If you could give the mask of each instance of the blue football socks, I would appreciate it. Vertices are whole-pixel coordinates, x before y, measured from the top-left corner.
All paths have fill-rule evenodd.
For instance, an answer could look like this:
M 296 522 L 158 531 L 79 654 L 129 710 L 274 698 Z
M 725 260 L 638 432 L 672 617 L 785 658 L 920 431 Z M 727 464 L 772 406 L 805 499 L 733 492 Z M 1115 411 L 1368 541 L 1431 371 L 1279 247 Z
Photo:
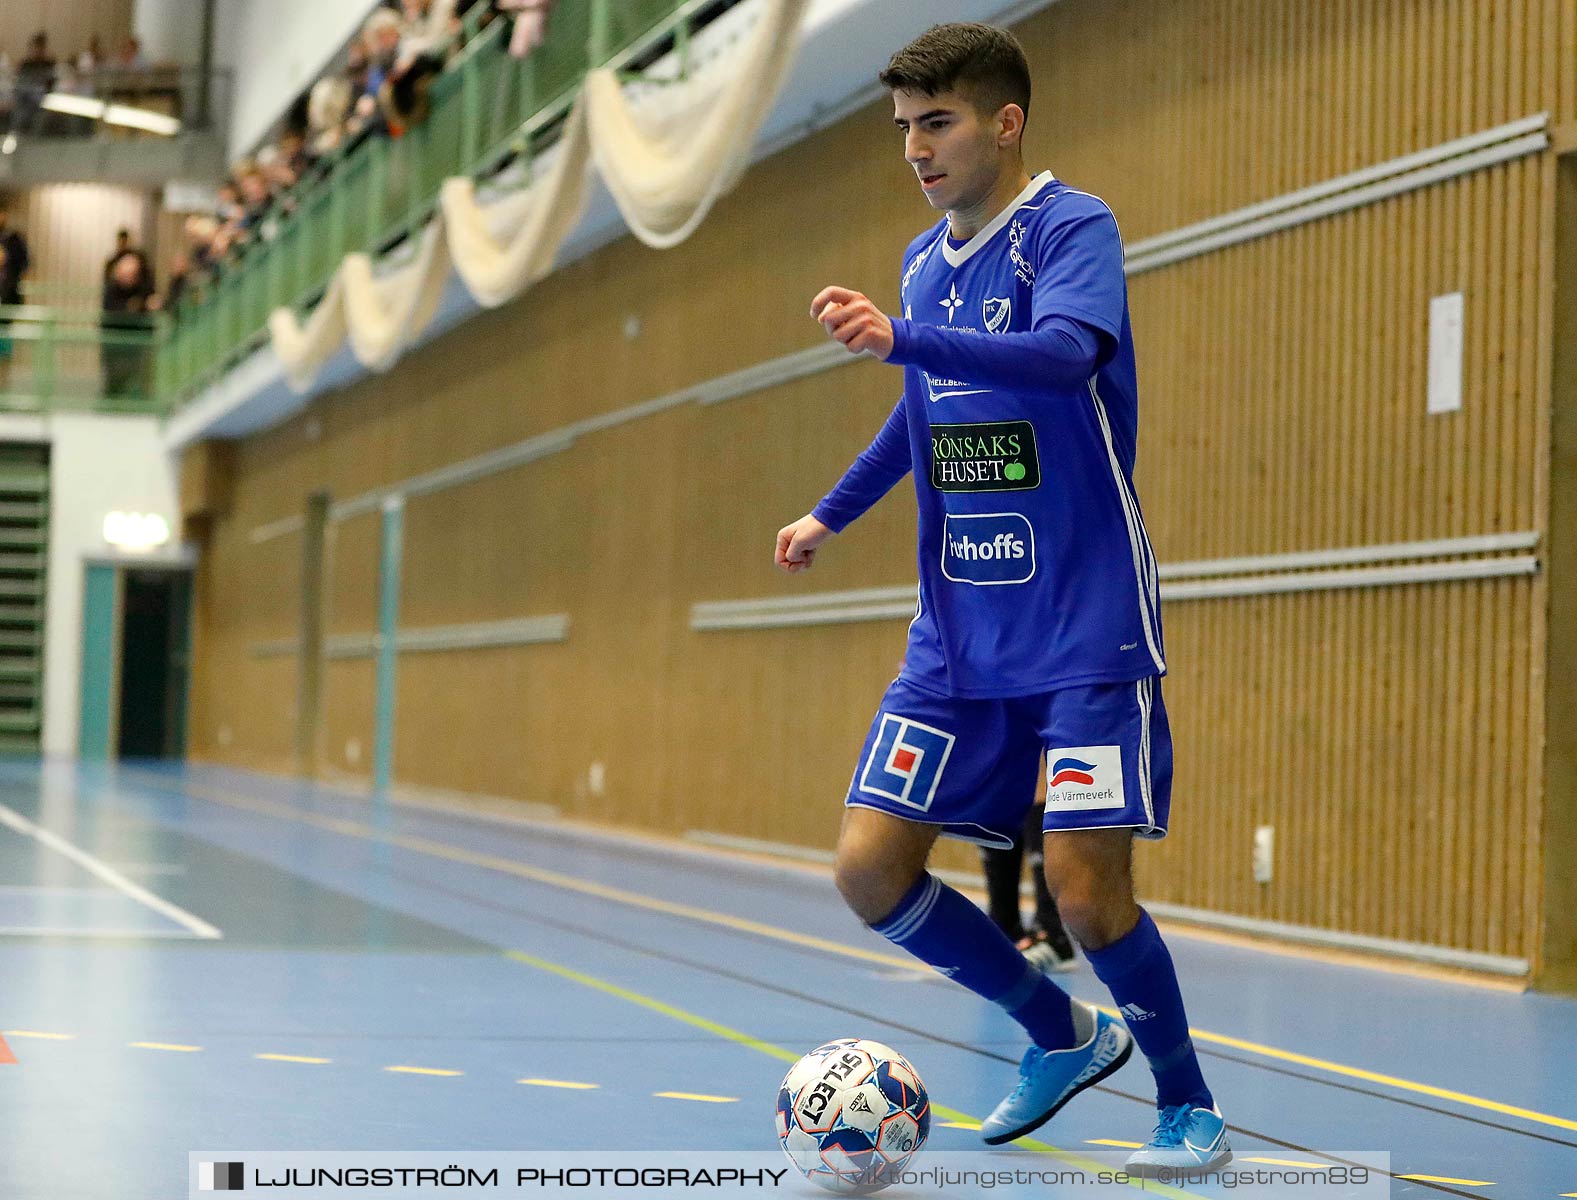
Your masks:
M 992 920 L 972 902 L 925 871 L 888 917 L 872 928 L 887 939 L 979 995 L 1003 1008 L 1044 1049 L 1065 1049 L 1078 1044 L 1071 998 L 1030 964 Z
M 1163 1107 L 1186 1103 L 1213 1108 L 1213 1100 L 1206 1086 L 1191 1039 L 1174 964 L 1158 930 L 1148 913 L 1143 911 L 1135 928 L 1104 949 L 1084 951 L 1093 969 L 1112 994 L 1135 1041 L 1149 1061 L 1157 1083 L 1159 1105 Z

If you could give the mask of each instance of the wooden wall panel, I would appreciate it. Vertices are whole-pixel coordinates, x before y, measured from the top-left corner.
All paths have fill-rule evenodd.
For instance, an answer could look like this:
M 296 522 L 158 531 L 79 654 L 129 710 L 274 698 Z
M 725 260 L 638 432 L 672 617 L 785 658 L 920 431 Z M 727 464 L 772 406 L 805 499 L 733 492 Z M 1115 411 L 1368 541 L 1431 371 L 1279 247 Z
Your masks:
M 57 58 L 73 58 L 86 47 L 91 35 L 98 34 L 105 54 L 113 56 L 133 30 L 134 0 L 7 0 L 0 8 L 0 49 L 8 53 L 14 64 L 26 56 L 28 39 L 37 31 L 48 33 L 51 53 Z
M 1572 18 L 1565 0 L 1317 0 L 1061 0 L 1016 27 L 1034 68 L 1035 94 L 1026 133 L 1026 157 L 1103 196 L 1114 207 L 1127 240 L 1140 239 L 1490 127 L 1548 110 L 1555 121 L 1577 119 L 1572 93 Z
M 903 652 L 903 621 L 726 634 L 692 634 L 687 612 L 696 601 L 898 584 L 914 578 L 912 500 L 892 498 L 829 546 L 811 575 L 787 580 L 770 569 L 771 536 L 823 493 L 884 419 L 899 386 L 891 368 L 863 363 L 712 407 L 684 406 L 581 439 L 566 453 L 407 503 L 402 627 L 568 613 L 564 644 L 400 656 L 397 780 L 544 801 L 586 818 L 680 832 L 694 827 L 826 847 L 869 715 Z M 1131 294 L 1141 376 L 1140 496 L 1162 562 L 1545 528 L 1547 508 L 1553 160 L 1540 154 L 1133 278 Z M 1509 955 L 1531 955 L 1538 942 L 1546 584 L 1538 577 L 1168 604 L 1169 702 L 1179 753 L 1173 838 L 1140 854 L 1147 896 L 1276 920 Z M 205 571 L 215 578 L 198 669 L 211 704 L 220 671 L 261 680 L 270 668 L 239 660 L 233 644 L 295 618 L 284 565 L 271 585 L 252 586 L 277 552 L 247 540 L 253 527 L 297 514 L 314 488 L 341 499 L 819 342 L 805 306 L 823 283 L 849 283 L 892 305 L 899 251 L 928 220 L 882 103 L 759 164 L 685 246 L 659 254 L 624 239 L 551 276 L 518 303 L 485 315 L 240 448 L 234 512 L 218 524 Z M 1572 57 L 1550 46 L 1574 31 L 1569 3 L 1237 0 L 1061 0 L 1020 30 L 1038 70 L 1030 158 L 1109 199 L 1133 240 L 1534 112 L 1575 117 Z M 369 633 L 376 618 L 377 516 L 340 523 L 329 558 L 329 632 Z M 370 760 L 372 663 L 364 658 L 328 664 L 323 758 L 338 772 L 365 775 Z M 1468 302 L 1463 412 L 1425 414 L 1428 299 L 1458 289 Z M 275 741 L 269 714 L 246 745 L 218 749 L 205 717 L 204 752 L 233 761 L 268 761 Z M 1276 879 L 1264 888 L 1248 878 L 1255 825 L 1277 828 Z M 969 867 L 973 851 L 950 846 L 941 861 Z M 587 785 L 591 762 L 607 769 L 601 795 Z
M 296 663 L 293 654 L 258 655 L 258 643 L 277 642 L 296 637 L 299 539 L 285 538 L 258 546 L 250 542 L 245 528 L 231 519 L 214 522 L 204 548 L 197 583 L 189 752 L 194 759 L 225 762 L 272 771 L 293 769 Z
M 324 665 L 323 688 L 323 720 L 318 748 L 318 758 L 324 778 L 337 782 L 371 783 L 374 737 L 375 670 L 372 658 L 328 659 Z
M 1546 203 L 1542 161 L 1535 155 L 1133 279 L 1130 300 L 1138 338 L 1142 425 L 1137 481 L 1148 526 L 1163 561 L 1450 537 L 1538 528 L 1544 406 L 1536 349 L 1543 277 L 1538 253 Z M 1435 416 L 1426 412 L 1429 302 L 1433 295 L 1463 291 L 1467 334 L 1462 412 Z
M 39 283 L 73 290 L 72 306 L 99 308 L 105 262 L 113 251 L 118 229 L 129 228 L 135 243 L 152 251 L 157 201 L 153 194 L 133 188 L 91 183 L 63 183 L 37 186 L 9 194 L 4 198 L 12 221 L 28 240 L 31 279 Z
M 1165 690 L 1177 753 L 1171 838 L 1140 852 L 1142 887 L 1146 896 L 1277 920 L 1500 954 L 1524 954 L 1537 927 L 1528 885 L 1539 870 L 1539 846 L 1526 832 L 1539 798 L 1526 766 L 1539 736 L 1530 635 L 1543 601 L 1542 585 L 1529 578 L 1166 604 L 1163 611 L 1174 668 Z M 1253 883 L 1250 870 L 1254 829 L 1261 824 L 1276 828 L 1275 875 L 1268 886 Z
M 342 520 L 330 520 L 325 530 L 324 627 L 326 636 L 373 633 L 378 626 L 379 564 L 381 541 L 381 513 L 373 512 Z M 410 624 L 410 616 L 402 613 L 403 623 Z

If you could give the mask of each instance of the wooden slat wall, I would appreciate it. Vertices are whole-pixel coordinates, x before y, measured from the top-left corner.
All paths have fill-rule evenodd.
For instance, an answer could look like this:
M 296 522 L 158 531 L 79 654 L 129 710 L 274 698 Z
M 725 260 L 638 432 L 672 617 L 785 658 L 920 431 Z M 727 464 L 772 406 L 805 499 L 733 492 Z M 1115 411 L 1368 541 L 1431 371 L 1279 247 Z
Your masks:
M 105 55 L 113 56 L 133 30 L 134 0 L 6 0 L 0 7 L 0 49 L 9 53 L 14 63 L 20 61 L 27 53 L 27 41 L 35 32 L 42 31 L 48 34 L 50 51 L 57 59 L 72 58 L 86 48 L 90 35 L 99 34 Z
M 326 531 L 324 594 L 324 627 L 326 636 L 370 633 L 377 629 L 381 515 L 376 512 L 329 524 Z M 323 668 L 322 725 L 316 753 L 330 776 L 370 779 L 373 752 L 374 664 L 372 658 L 325 658 Z
M 203 546 L 195 606 L 194 669 L 192 677 L 189 740 L 194 754 L 207 748 L 224 761 L 270 771 L 288 771 L 293 763 L 296 662 L 294 654 L 256 656 L 255 644 L 295 638 L 298 625 L 297 593 L 300 570 L 299 538 L 284 538 L 253 545 L 246 534 L 252 522 L 241 524 L 235 518 L 217 521 Z M 233 516 L 247 522 L 248 505 L 238 505 Z
M 547 801 L 588 819 L 828 845 L 865 724 L 903 649 L 903 622 L 722 634 L 691 634 L 687 611 L 695 601 L 901 583 L 914 577 L 912 501 L 890 499 L 835 542 L 809 577 L 785 581 L 769 568 L 771 536 L 822 493 L 885 417 L 898 385 L 891 369 L 865 363 L 709 408 L 688 406 L 583 439 L 564 455 L 408 502 L 401 624 L 405 627 L 566 612 L 572 624 L 565 644 L 400 657 L 395 775 L 401 781 Z M 1138 485 L 1162 561 L 1544 528 L 1547 510 L 1553 159 L 1542 154 L 1135 278 L 1130 288 L 1144 397 Z M 1169 706 L 1179 748 L 1174 837 L 1140 856 L 1146 895 L 1254 916 L 1508 955 L 1533 955 L 1538 941 L 1546 583 L 1532 578 L 1168 604 Z M 849 283 L 892 305 L 898 252 L 928 219 L 880 103 L 758 166 L 686 245 L 661 254 L 623 240 L 552 276 L 519 303 L 484 316 L 241 449 L 234 512 L 214 527 L 201 679 L 264 680 L 275 667 L 227 650 L 233 639 L 291 635 L 292 596 L 239 583 L 298 553 L 294 538 L 254 547 L 247 530 L 299 512 L 313 488 L 342 498 L 816 343 L 805 305 L 823 283 Z M 1577 117 L 1567 0 L 1146 3 L 1062 0 L 1019 30 L 1038 69 L 1029 158 L 1108 198 L 1132 240 L 1539 111 Z M 329 556 L 329 631 L 369 633 L 375 623 L 377 516 L 340 524 Z M 324 762 L 363 776 L 370 764 L 372 664 L 362 659 L 326 667 Z M 1463 412 L 1425 415 L 1428 299 L 1458 289 L 1468 298 Z M 270 711 L 221 747 L 211 718 L 193 741 L 203 757 L 288 766 L 289 726 Z M 1277 827 L 1276 879 L 1266 887 L 1248 879 L 1255 825 Z M 606 792 L 586 786 L 590 763 L 606 764 Z M 967 867 L 974 853 L 954 845 L 942 861 Z
M 36 186 L 12 194 L 5 199 L 13 222 L 28 239 L 32 280 L 84 290 L 89 307 L 97 307 L 105 262 L 114 249 L 117 230 L 128 227 L 135 242 L 150 253 L 156 203 L 149 193 L 135 189 L 103 184 L 66 183 Z

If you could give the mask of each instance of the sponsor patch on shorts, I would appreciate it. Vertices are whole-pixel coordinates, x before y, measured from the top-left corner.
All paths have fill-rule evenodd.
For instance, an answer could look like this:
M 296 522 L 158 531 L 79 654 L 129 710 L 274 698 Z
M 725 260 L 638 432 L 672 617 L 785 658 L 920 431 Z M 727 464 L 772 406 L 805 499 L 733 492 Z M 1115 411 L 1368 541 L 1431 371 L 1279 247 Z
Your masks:
M 919 811 L 927 811 L 934 800 L 955 741 L 951 733 L 896 714 L 882 713 L 877 736 L 860 778 L 859 789 Z
M 1047 775 L 1046 806 L 1048 812 L 1121 809 L 1125 806 L 1125 798 L 1121 747 L 1117 745 L 1054 748 L 1047 752 Z

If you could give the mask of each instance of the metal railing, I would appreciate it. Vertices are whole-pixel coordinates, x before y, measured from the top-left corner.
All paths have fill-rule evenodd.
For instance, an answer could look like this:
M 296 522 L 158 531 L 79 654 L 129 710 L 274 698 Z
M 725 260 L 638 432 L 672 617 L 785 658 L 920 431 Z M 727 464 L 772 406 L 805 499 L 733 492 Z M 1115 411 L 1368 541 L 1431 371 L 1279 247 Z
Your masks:
M 165 335 L 164 322 L 154 314 L 114 314 L 83 308 L 53 308 L 34 305 L 0 306 L 0 411 L 19 412 L 81 411 L 163 413 L 166 407 L 156 374 L 158 346 Z
M 65 64 L 52 78 L 18 79 L 0 99 L 0 132 L 41 139 L 72 138 L 122 139 L 148 137 L 151 131 L 134 123 L 149 114 L 174 118 L 185 131 L 225 127 L 232 98 L 232 76 L 230 70 L 163 64 L 138 67 L 105 65 L 78 76 Z M 91 105 L 102 106 L 96 115 L 89 109 Z
M 588 69 L 609 64 L 634 71 L 676 48 L 684 59 L 692 30 L 733 5 L 734 0 L 563 0 L 555 6 L 546 42 L 519 61 L 507 54 L 508 21 L 485 23 L 492 6 L 475 5 L 457 37 L 452 56 L 430 87 L 428 117 L 397 138 L 371 135 L 344 148 L 274 201 L 270 236 L 254 238 L 222 264 L 215 277 L 179 310 L 157 355 L 156 384 L 170 408 L 187 401 L 264 343 L 268 314 L 282 305 L 305 311 L 324 290 L 347 252 L 385 250 L 420 229 L 432 214 L 442 182 L 453 175 L 485 179 L 510 161 L 536 154 L 551 143 Z

